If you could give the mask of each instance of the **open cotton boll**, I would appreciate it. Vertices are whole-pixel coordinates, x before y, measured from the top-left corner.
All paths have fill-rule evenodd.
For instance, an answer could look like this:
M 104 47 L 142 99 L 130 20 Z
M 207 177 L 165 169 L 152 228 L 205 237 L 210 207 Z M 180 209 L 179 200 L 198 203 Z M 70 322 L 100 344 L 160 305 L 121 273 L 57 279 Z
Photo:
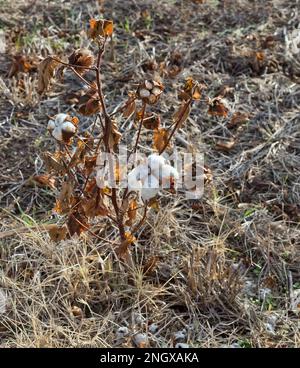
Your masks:
M 73 123 L 69 122 L 70 121 L 65 121 L 61 126 L 62 131 L 69 133 L 74 133 L 75 135 L 76 129 L 76 128 Z
M 170 165 L 167 164 L 163 165 L 161 170 L 160 172 L 161 180 L 167 180 L 171 178 L 175 178 L 173 179 L 178 180 L 179 176 L 178 171 L 173 167 Z
M 150 92 L 146 89 L 141 89 L 139 92 L 140 97 L 142 98 L 146 98 L 150 96 Z
M 140 190 L 142 185 L 140 181 L 140 174 L 139 167 L 135 167 L 128 175 L 128 179 L 127 177 L 128 183 L 128 190 L 131 191 Z
M 148 200 L 156 196 L 156 195 L 159 191 L 159 182 L 157 178 L 153 175 L 150 175 L 144 180 L 143 185 L 141 192 L 141 197 L 142 197 L 144 201 Z
M 153 173 L 157 176 L 159 175 L 159 168 L 163 166 L 165 164 L 165 160 L 162 156 L 155 154 L 153 154 L 148 157 L 148 165 Z
M 55 116 L 55 121 L 56 125 L 60 125 L 65 121 L 68 116 L 69 115 L 64 113 L 60 113 Z
M 142 188 L 141 191 L 141 196 L 145 202 L 146 201 L 149 200 L 155 197 L 159 191 L 159 188 Z
M 141 185 L 140 180 L 142 180 L 148 176 L 148 166 L 146 165 L 139 165 L 131 171 L 128 175 L 128 189 L 131 190 L 139 190 L 141 189 Z
M 62 131 L 61 126 L 57 126 L 59 127 L 54 127 L 56 128 L 52 131 L 52 135 L 56 140 L 60 141 L 63 141 Z
M 146 177 L 148 176 L 149 170 L 148 166 L 146 165 L 140 165 L 136 167 L 137 171 L 138 179 L 142 180 Z
M 49 131 L 53 131 L 54 130 L 56 126 L 55 121 L 51 120 L 49 120 L 47 126 L 47 128 Z

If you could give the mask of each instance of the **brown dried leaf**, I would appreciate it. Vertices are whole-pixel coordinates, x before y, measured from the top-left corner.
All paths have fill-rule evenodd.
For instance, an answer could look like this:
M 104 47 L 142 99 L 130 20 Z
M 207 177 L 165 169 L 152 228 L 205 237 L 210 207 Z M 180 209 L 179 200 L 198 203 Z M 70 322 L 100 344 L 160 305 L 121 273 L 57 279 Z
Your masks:
M 159 211 L 160 207 L 160 204 L 158 200 L 156 199 L 158 198 L 151 198 L 148 203 L 148 206 L 155 210 L 155 211 Z
M 160 116 L 154 113 L 149 116 L 145 117 L 143 121 L 143 126 L 147 129 L 154 130 L 159 128 L 160 124 Z
M 134 198 L 129 204 L 128 211 L 127 209 L 128 220 L 126 221 L 126 225 L 131 226 L 135 220 L 137 215 L 137 206 L 138 208 L 137 202 Z
M 78 140 L 76 149 L 74 153 L 71 158 L 69 165 L 69 168 L 75 167 L 78 164 L 84 161 L 84 152 L 86 147 L 85 143 L 81 140 Z
M 98 216 L 106 216 L 109 212 L 103 201 L 100 188 L 95 188 L 96 192 L 94 196 L 90 198 L 83 200 L 82 205 L 82 207 L 86 216 L 92 218 Z
M 228 109 L 225 105 L 223 101 L 220 97 L 216 97 L 209 101 L 209 105 L 208 114 L 214 116 L 219 116 L 226 117 L 228 113 Z
M 119 144 L 119 143 L 121 139 L 122 135 L 118 130 L 118 128 L 116 122 L 112 120 L 111 122 L 112 124 L 110 132 L 109 141 L 109 147 L 112 149 Z
M 40 175 L 36 175 L 32 178 L 38 185 L 42 186 L 51 187 L 49 188 L 55 189 L 56 188 L 55 183 L 55 178 L 52 176 L 48 174 L 42 174 Z
M 92 155 L 94 156 L 86 156 L 84 160 L 85 173 L 87 176 L 91 174 L 93 171 L 96 165 L 97 161 L 97 155 Z
M 229 123 L 228 124 L 228 128 L 232 128 L 242 124 L 248 121 L 249 119 L 249 114 L 240 112 L 235 112 L 232 117 Z
M 71 181 L 64 181 L 58 198 L 57 199 L 55 209 L 54 207 L 55 212 L 59 213 L 60 214 L 64 214 L 68 212 L 71 207 L 72 203 L 71 204 L 73 189 L 73 185 Z
M 128 118 L 135 112 L 136 108 L 136 104 L 135 100 L 133 100 L 130 98 L 127 103 L 126 105 L 127 105 L 125 109 L 123 111 L 123 113 L 122 113 L 125 118 Z
M 155 130 L 154 131 L 153 141 L 154 147 L 159 153 L 165 146 L 168 140 L 169 134 L 168 130 L 164 128 L 160 128 Z
M 59 226 L 55 224 L 54 224 L 49 228 L 48 226 L 48 229 L 49 235 L 52 241 L 57 242 L 58 242 L 65 239 L 67 234 L 67 228 L 65 225 L 61 226 Z
M 16 55 L 13 57 L 13 61 L 11 65 L 10 69 L 8 73 L 8 77 L 10 78 L 16 75 L 20 72 L 25 72 L 25 73 L 29 72 L 34 69 L 36 69 L 36 66 L 31 62 L 23 55 Z
M 44 152 L 42 155 L 47 171 L 53 171 L 56 173 L 61 173 L 61 174 L 66 172 L 66 168 L 61 159 L 61 154 L 58 152 L 57 152 L 53 154 L 49 152 Z
M 189 115 L 191 110 L 191 106 L 189 101 L 182 104 L 179 109 L 173 116 L 173 121 L 176 123 L 180 121 L 178 128 L 180 128 L 187 119 Z
M 109 20 L 101 20 L 91 19 L 90 22 L 90 28 L 88 32 L 88 36 L 93 39 L 99 36 L 102 37 L 104 37 L 111 36 L 113 32 L 113 21 Z
M 45 59 L 39 64 L 38 69 L 38 74 L 39 72 L 38 79 L 38 93 L 42 93 L 47 90 L 51 81 L 51 80 L 54 76 L 55 70 L 59 63 L 51 58 L 52 57 L 48 57 Z
M 90 98 L 85 104 L 81 105 L 78 111 L 79 111 L 79 113 L 85 116 L 89 116 L 97 113 L 101 110 L 101 106 L 98 100 L 94 98 Z
M 70 214 L 67 222 L 67 226 L 71 237 L 75 234 L 79 235 L 83 232 L 87 230 L 88 230 L 89 226 L 86 216 L 82 214 L 78 209 Z
M 192 96 L 193 100 L 200 100 L 202 93 L 201 95 L 201 90 L 199 86 L 196 86 L 193 91 L 193 92 Z
M 94 61 L 94 56 L 90 50 L 86 49 L 76 49 L 69 57 L 69 64 L 70 64 L 78 66 L 78 68 L 74 67 L 75 70 L 80 74 L 84 74 L 86 70 L 83 68 L 89 68 L 93 65 Z
M 221 141 L 217 142 L 216 147 L 217 150 L 228 152 L 232 149 L 234 148 L 236 142 L 233 140 L 229 140 L 231 141 Z

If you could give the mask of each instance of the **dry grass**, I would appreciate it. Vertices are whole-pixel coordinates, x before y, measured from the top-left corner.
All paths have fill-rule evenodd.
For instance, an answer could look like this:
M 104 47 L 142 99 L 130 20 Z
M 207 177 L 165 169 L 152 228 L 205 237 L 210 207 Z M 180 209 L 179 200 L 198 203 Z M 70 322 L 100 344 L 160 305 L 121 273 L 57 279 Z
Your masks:
M 95 4 L 53 1 L 46 4 L 38 0 L 33 2 L 25 1 L 3 2 L 0 26 L 5 35 L 6 51 L 1 55 L 0 146 L 1 227 L 0 242 L 0 347 L 133 346 L 135 333 L 146 334 L 150 346 L 163 347 L 176 345 L 175 333 L 185 329 L 183 341 L 194 347 L 240 346 L 245 347 L 299 347 L 300 261 L 300 186 L 299 51 L 295 50 L 299 29 L 297 14 L 298 1 L 223 1 L 207 0 L 203 5 L 190 1 L 106 1 Z M 167 120 L 169 107 L 175 105 L 176 97 L 173 92 L 187 75 L 207 84 L 207 97 L 212 97 L 226 84 L 235 91 L 227 96 L 231 113 L 238 111 L 249 114 L 249 121 L 235 128 L 227 128 L 230 117 L 222 119 L 209 116 L 204 102 L 196 106 L 184 129 L 180 133 L 179 146 L 191 141 L 192 146 L 205 154 L 205 163 L 212 171 L 213 180 L 206 185 L 204 197 L 196 201 L 187 201 L 182 195 L 161 197 L 161 210 L 152 210 L 134 247 L 135 268 L 130 270 L 116 260 L 113 244 L 117 237 L 117 231 L 105 222 L 95 225 L 104 241 L 87 235 L 55 244 L 51 242 L 43 226 L 52 222 L 51 211 L 54 195 L 48 190 L 35 187 L 27 179 L 44 171 L 40 154 L 52 144 L 45 132 L 46 117 L 64 110 L 75 111 L 74 106 L 66 104 L 64 91 L 59 86 L 42 102 L 36 94 L 36 72 L 21 73 L 11 78 L 6 77 L 14 54 L 21 53 L 35 61 L 49 53 L 61 54 L 65 48 L 70 54 L 72 44 L 83 45 L 87 42 L 81 31 L 100 4 L 106 18 L 112 18 L 117 25 L 116 35 L 104 67 L 104 86 L 107 100 L 113 101 L 110 111 L 116 108 L 125 98 L 133 83 L 154 73 L 145 66 L 150 59 L 171 64 L 174 51 L 180 51 L 182 72 L 174 79 L 166 78 L 164 82 L 170 97 L 163 100 L 159 109 Z M 217 150 L 216 142 L 233 139 L 236 145 L 228 152 Z M 251 54 L 262 50 L 265 54 L 263 65 L 254 65 Z M 120 327 L 128 327 L 128 335 L 123 338 L 117 332 Z M 69 80 L 69 92 L 76 89 L 75 81 Z M 267 36 L 274 36 L 273 43 L 266 45 Z M 128 131 L 128 140 L 132 139 L 133 129 Z M 146 271 L 153 261 L 156 267 Z

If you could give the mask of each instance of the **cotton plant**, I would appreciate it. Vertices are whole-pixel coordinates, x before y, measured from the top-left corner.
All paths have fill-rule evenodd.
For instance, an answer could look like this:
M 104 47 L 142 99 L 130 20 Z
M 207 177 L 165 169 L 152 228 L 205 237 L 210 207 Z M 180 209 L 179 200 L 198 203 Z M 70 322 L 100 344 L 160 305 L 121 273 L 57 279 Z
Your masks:
M 115 245 L 116 253 L 121 260 L 128 262 L 131 258 L 131 248 L 153 204 L 165 190 L 171 190 L 174 194 L 179 173 L 164 156 L 166 152 L 172 150 L 172 141 L 178 130 L 182 128 L 189 115 L 193 102 L 201 99 L 201 85 L 189 77 L 179 93 L 180 106 L 172 117 L 172 123 L 168 126 L 162 123 L 159 114 L 151 111 L 152 106 L 158 105 L 164 91 L 163 83 L 159 80 L 142 80 L 134 90 L 128 92 L 128 98 L 120 108 L 112 112 L 107 106 L 115 106 L 112 100 L 108 105 L 102 86 L 101 65 L 107 42 L 113 34 L 113 22 L 109 20 L 92 19 L 87 33 L 93 46 L 97 51 L 95 56 L 89 49 L 75 49 L 66 61 L 54 55 L 49 55 L 39 65 L 38 93 L 45 95 L 52 83 L 55 76 L 62 75 L 67 69 L 86 86 L 81 92 L 76 117 L 62 111 L 48 120 L 47 129 L 54 142 L 55 152 L 45 152 L 43 156 L 48 175 L 42 178 L 45 184 L 48 177 L 57 193 L 54 213 L 58 215 L 59 224 L 53 224 L 49 232 L 52 241 L 60 241 L 85 232 L 94 237 L 100 237 L 92 229 L 98 218 L 105 217 L 110 225 L 118 230 L 119 240 Z M 108 154 L 114 158 L 118 158 L 118 148 L 121 142 L 128 141 L 128 134 L 133 134 L 130 147 L 130 155 L 136 155 L 138 147 L 143 147 L 141 130 L 146 130 L 153 135 L 153 153 L 139 163 L 126 174 L 126 186 L 120 186 L 122 173 L 131 166 L 129 158 L 123 166 L 117 161 L 99 168 L 98 159 L 101 154 Z M 135 120 L 129 131 L 120 132 L 119 123 L 122 119 Z M 92 118 L 91 126 L 84 130 L 81 126 L 81 116 Z M 109 177 L 114 176 L 116 185 L 111 185 Z M 88 71 L 89 79 L 85 78 Z

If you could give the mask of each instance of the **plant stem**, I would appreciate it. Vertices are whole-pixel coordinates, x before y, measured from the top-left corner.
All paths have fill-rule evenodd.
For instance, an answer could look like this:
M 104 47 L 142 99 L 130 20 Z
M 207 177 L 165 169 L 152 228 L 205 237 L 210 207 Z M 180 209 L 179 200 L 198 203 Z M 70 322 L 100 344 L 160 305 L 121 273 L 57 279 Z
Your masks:
M 106 38 L 103 45 L 98 51 L 96 69 L 96 73 L 97 91 L 101 105 L 104 118 L 104 141 L 106 152 L 110 153 L 109 138 L 110 138 L 112 123 L 111 119 L 107 111 L 103 94 L 102 90 L 100 70 L 102 56 L 105 50 Z M 116 188 L 111 188 L 112 192 L 111 196 L 111 200 L 116 214 L 117 223 L 121 240 L 122 242 L 126 239 L 124 226 L 123 221 L 123 214 L 119 211 L 119 207 L 118 205 Z
M 135 153 L 136 152 L 140 137 L 142 127 L 145 113 L 146 105 L 146 103 L 143 103 L 141 114 L 141 118 L 139 128 L 137 137 L 134 148 L 132 153 Z
M 181 123 L 184 116 L 192 101 L 192 98 L 190 98 L 186 103 L 186 104 L 179 117 L 178 118 L 177 122 L 175 124 L 174 128 L 170 134 L 167 140 L 167 141 L 161 150 L 160 149 L 159 155 L 160 155 L 164 152 L 173 136 L 175 133 L 180 124 Z

